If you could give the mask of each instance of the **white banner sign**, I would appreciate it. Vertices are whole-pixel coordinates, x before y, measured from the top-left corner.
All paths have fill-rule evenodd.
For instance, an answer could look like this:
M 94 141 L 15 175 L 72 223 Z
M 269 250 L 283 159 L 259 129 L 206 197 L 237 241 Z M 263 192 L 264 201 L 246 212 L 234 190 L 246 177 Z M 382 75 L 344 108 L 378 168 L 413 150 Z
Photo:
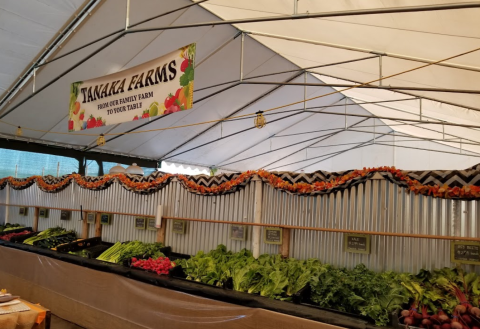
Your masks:
M 86 81 L 71 83 L 68 131 L 75 131 L 149 118 L 192 108 L 193 98 L 195 43 L 161 57 L 130 69 L 106 76 Z

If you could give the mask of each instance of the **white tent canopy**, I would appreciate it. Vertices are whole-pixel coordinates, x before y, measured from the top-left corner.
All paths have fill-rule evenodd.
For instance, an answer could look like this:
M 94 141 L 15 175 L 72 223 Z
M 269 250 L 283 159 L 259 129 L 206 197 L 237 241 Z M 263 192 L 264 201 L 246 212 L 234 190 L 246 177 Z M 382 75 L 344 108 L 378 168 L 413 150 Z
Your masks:
M 110 153 L 239 171 L 262 168 L 283 171 L 344 170 L 371 166 L 392 165 L 404 169 L 462 169 L 480 162 L 480 109 L 480 51 L 381 81 L 384 89 L 372 88 L 380 83 L 373 82 L 369 88 L 357 88 L 331 94 L 345 88 L 335 86 L 363 83 L 463 53 L 480 47 L 480 8 L 299 19 L 173 29 L 127 34 L 109 45 L 41 91 L 41 88 L 115 38 L 114 35 L 37 69 L 35 79 L 36 95 L 11 111 L 14 107 L 32 94 L 33 75 L 21 87 L 13 88 L 16 80 L 55 34 L 77 19 L 57 51 L 47 56 L 48 60 L 64 55 L 96 39 L 125 28 L 126 2 L 110 0 L 96 1 L 34 1 L 31 7 L 25 1 L 0 1 L 2 48 L 0 52 L 8 57 L 0 63 L 0 91 L 3 105 L 0 109 L 0 137 L 13 138 L 17 125 L 38 130 L 23 129 L 23 140 Z M 153 59 L 192 42 L 197 42 L 194 103 L 193 110 L 177 113 L 155 120 L 144 120 L 94 129 L 94 134 L 149 130 L 229 118 L 299 102 L 264 114 L 268 123 L 263 129 L 253 128 L 253 117 L 168 130 L 125 135 L 109 141 L 102 147 L 96 147 L 96 137 L 50 133 L 67 132 L 69 83 L 89 79 L 123 70 Z M 144 0 L 130 2 L 129 23 L 133 24 L 168 11 L 173 12 L 135 27 L 148 28 L 216 21 L 286 15 L 297 15 L 380 8 L 450 4 L 443 0 L 362 0 L 350 1 L 302 0 L 210 0 L 176 11 L 180 7 L 192 5 L 191 1 Z M 233 85 L 239 78 L 242 57 L 244 81 L 262 83 Z M 31 17 L 37 6 L 43 15 L 36 21 Z M 303 99 L 330 94 L 304 103 Z

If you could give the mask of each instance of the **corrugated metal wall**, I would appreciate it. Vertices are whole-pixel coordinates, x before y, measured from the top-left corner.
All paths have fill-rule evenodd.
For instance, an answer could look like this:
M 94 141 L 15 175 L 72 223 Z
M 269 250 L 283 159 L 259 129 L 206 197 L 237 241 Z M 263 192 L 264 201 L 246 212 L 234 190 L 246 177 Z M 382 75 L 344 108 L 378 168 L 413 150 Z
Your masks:
M 253 184 L 249 184 L 243 189 L 238 192 L 220 196 L 202 196 L 190 193 L 181 186 L 179 182 L 175 182 L 170 185 L 175 187 L 176 196 L 174 202 L 175 205 L 172 216 L 177 217 L 206 219 L 232 221 L 253 222 L 254 188 Z M 174 233 L 172 232 L 171 221 L 169 221 L 166 230 L 166 243 L 174 247 L 174 250 L 181 253 L 194 254 L 200 250 L 210 250 L 215 248 L 219 244 L 225 244 L 228 250 L 238 251 L 244 248 L 251 249 L 251 244 L 252 228 L 247 226 L 247 237 L 246 241 L 238 241 L 229 239 L 229 232 L 230 226 L 226 224 L 201 222 L 188 222 L 185 235 Z
M 291 225 L 371 231 L 437 235 L 479 236 L 480 227 L 476 223 L 480 216 L 478 212 L 479 201 L 458 201 L 439 199 L 408 193 L 402 188 L 383 180 L 372 180 L 351 189 L 333 194 L 313 197 L 306 197 L 291 195 L 276 190 L 269 186 L 264 186 L 263 201 L 263 222 Z M 371 236 L 371 255 L 344 252 L 343 241 L 344 235 L 340 233 L 295 230 L 292 235 L 290 248 L 292 257 L 303 259 L 318 257 L 321 261 L 339 266 L 353 267 L 361 262 L 375 270 L 389 270 L 415 272 L 422 268 L 430 269 L 453 265 L 450 261 L 450 241 L 441 240 L 395 237 Z M 262 244 L 261 252 L 274 253 L 278 252 L 278 247 Z M 461 219 L 454 224 L 454 207 L 460 207 Z
M 5 222 L 6 206 L 0 205 L 0 224 L 6 223 Z M 2 189 L 4 190 L 0 190 L 0 203 L 6 203 L 6 200 L 7 188 Z
M 349 190 L 328 195 L 312 197 L 294 196 L 274 189 L 268 185 L 263 186 L 263 206 L 262 223 L 388 232 L 479 237 L 480 201 L 454 201 L 414 195 L 384 180 L 372 180 Z M 253 222 L 255 197 L 253 182 L 238 192 L 222 196 L 202 196 L 190 193 L 175 180 L 159 192 L 148 196 L 138 195 L 127 191 L 116 183 L 104 191 L 88 191 L 73 184 L 60 193 L 50 194 L 42 192 L 35 186 L 21 191 L 10 190 L 10 203 L 51 207 L 79 209 L 81 204 L 84 209 L 154 215 L 158 204 L 164 205 L 164 216 L 233 221 Z M 292 232 L 291 245 L 291 257 L 303 259 L 313 257 L 334 265 L 351 267 L 364 262 L 370 269 L 415 272 L 422 268 L 437 268 L 450 265 L 450 241 L 437 240 L 372 236 L 372 254 L 366 255 L 343 252 L 343 234 L 338 233 L 297 230 Z M 248 226 L 247 241 L 237 241 L 229 239 L 229 225 L 204 222 L 187 222 L 186 235 L 172 233 L 171 221 L 167 221 L 166 242 L 177 252 L 193 254 L 200 250 L 211 250 L 221 243 L 231 250 L 237 251 L 243 248 L 251 249 L 252 228 Z M 134 229 L 134 218 L 130 216 L 113 215 L 112 224 L 103 227 L 102 238 L 108 242 L 135 240 L 155 242 L 156 231 Z M 49 219 L 39 219 L 39 230 L 58 225 L 81 233 L 80 212 L 74 212 L 70 221 L 60 221 L 60 211 L 51 209 Z M 19 216 L 17 207 L 10 207 L 10 222 L 32 225 L 34 209 L 30 209 L 28 216 Z M 260 253 L 278 253 L 279 246 L 265 245 L 262 240 Z M 0 202 L 5 202 L 6 188 L 0 192 Z M 89 236 L 94 236 L 94 225 L 90 225 Z M 5 207 L 1 207 L 0 221 L 5 215 Z M 480 270 L 475 267 L 468 267 L 472 270 Z

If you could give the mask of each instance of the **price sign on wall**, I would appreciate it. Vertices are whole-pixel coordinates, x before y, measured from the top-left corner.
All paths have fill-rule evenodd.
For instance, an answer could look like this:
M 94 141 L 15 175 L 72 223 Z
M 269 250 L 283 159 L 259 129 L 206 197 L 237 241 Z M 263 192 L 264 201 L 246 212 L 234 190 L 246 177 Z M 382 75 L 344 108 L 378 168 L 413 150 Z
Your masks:
M 156 218 L 147 218 L 147 229 L 150 230 L 157 230 L 156 223 Z
M 236 240 L 245 241 L 246 239 L 246 226 L 244 225 L 233 225 L 233 223 L 230 227 L 230 237 L 232 240 Z
M 40 208 L 39 211 L 39 217 L 42 218 L 48 218 L 49 213 L 48 209 L 44 208 Z
M 185 234 L 186 228 L 185 221 L 181 220 L 173 220 L 172 223 L 172 232 L 174 233 L 181 234 Z
M 96 216 L 96 214 L 94 213 L 88 213 L 87 216 L 87 223 L 90 224 L 95 224 Z
M 61 220 L 69 220 L 71 215 L 71 212 L 67 210 L 61 210 L 60 217 Z
M 480 242 L 469 242 L 451 241 L 451 262 L 454 263 L 480 265 Z
M 282 229 L 280 228 L 265 228 L 264 231 L 264 243 L 269 244 L 276 244 L 281 245 L 282 243 Z
M 111 216 L 112 216 L 111 214 L 103 213 L 101 215 L 100 223 L 103 225 L 110 225 L 111 223 Z
M 345 252 L 360 253 L 366 254 L 370 254 L 370 238 L 372 238 L 368 235 L 352 234 L 345 234 L 344 237 L 344 248 Z
M 144 230 L 146 226 L 145 222 L 146 220 L 146 218 L 144 217 L 136 217 L 135 220 L 135 227 L 136 229 L 140 229 Z

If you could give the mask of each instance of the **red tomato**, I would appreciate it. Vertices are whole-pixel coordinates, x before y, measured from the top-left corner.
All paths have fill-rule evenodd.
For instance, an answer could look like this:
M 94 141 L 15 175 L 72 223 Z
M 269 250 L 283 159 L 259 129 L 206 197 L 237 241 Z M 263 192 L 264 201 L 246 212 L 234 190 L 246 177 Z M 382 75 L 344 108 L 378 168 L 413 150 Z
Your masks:
M 171 94 L 169 94 L 167 98 L 166 98 L 164 103 L 165 107 L 166 108 L 168 109 L 172 104 L 173 106 L 174 100 L 175 102 L 175 97 Z
M 94 117 L 92 116 L 94 115 L 90 115 L 89 119 L 87 121 L 87 129 L 95 128 L 96 126 L 96 121 Z
M 71 120 L 69 120 L 68 123 L 68 130 L 70 131 L 74 129 L 74 122 Z

